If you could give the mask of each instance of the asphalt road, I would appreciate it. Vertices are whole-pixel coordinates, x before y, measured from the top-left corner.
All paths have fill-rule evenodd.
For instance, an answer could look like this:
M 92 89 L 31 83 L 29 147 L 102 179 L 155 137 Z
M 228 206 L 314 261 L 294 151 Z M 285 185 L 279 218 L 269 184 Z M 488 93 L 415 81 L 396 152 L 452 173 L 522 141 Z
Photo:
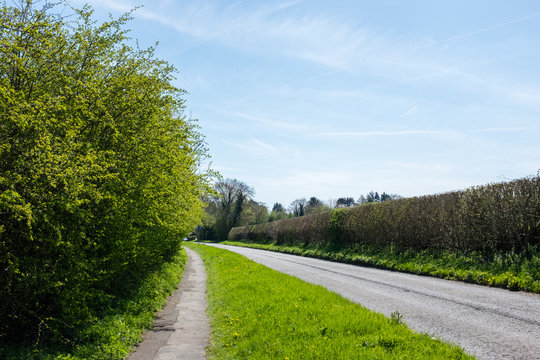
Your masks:
M 410 328 L 422 333 L 427 333 L 442 340 L 459 345 L 469 353 L 481 359 L 540 359 L 540 295 L 492 288 L 452 281 L 332 262 L 316 259 L 246 248 L 212 244 L 214 246 L 234 251 L 268 267 L 299 278 L 307 282 L 322 286 L 368 308 L 389 316 L 394 311 L 399 311 Z

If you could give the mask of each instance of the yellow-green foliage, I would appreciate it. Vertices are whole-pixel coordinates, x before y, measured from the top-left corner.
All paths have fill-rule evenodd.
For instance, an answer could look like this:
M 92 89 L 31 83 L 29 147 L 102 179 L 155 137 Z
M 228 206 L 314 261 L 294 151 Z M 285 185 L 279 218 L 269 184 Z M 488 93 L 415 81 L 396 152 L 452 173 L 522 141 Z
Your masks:
M 402 199 L 379 203 L 370 203 L 352 208 L 334 210 L 333 212 L 282 220 L 271 223 L 264 227 L 260 225 L 253 227 L 233 228 L 229 234 L 229 240 L 285 243 L 304 245 L 331 244 L 351 247 L 365 245 L 373 245 L 381 247 L 395 247 L 403 249 L 425 249 L 432 248 L 452 250 L 480 251 L 490 253 L 498 251 L 521 251 L 537 247 L 540 243 L 540 175 L 507 182 L 475 187 L 466 190 L 434 195 Z
M 88 324 L 149 273 L 177 251 L 179 240 L 200 221 L 202 214 L 201 196 L 208 190 L 209 172 L 198 172 L 197 165 L 206 154 L 195 123 L 183 115 L 183 91 L 171 85 L 175 68 L 154 57 L 153 49 L 142 50 L 128 46 L 127 30 L 122 28 L 130 16 L 100 24 L 94 23 L 90 9 L 74 10 L 77 16 L 64 19 L 54 15 L 62 10 L 40 2 L 22 0 L 14 6 L 3 5 L 0 13 L 0 337 L 16 341 L 26 337 L 35 340 L 50 339 L 53 334 L 64 340 L 76 337 L 79 328 Z

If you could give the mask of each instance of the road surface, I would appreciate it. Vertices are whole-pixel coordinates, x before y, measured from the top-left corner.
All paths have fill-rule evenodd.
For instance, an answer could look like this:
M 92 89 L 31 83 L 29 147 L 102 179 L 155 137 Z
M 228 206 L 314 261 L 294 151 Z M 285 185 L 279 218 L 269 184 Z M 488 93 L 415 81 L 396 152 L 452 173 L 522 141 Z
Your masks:
M 216 244 L 207 244 L 233 251 L 273 269 L 299 278 L 307 282 L 322 286 L 368 308 L 389 316 L 393 311 L 399 311 L 409 327 L 417 332 L 427 333 L 444 341 L 460 345 L 468 353 L 476 356 L 480 359 L 540 359 L 540 295 L 521 292 L 517 292 L 440 279 L 333 262 L 267 251 Z

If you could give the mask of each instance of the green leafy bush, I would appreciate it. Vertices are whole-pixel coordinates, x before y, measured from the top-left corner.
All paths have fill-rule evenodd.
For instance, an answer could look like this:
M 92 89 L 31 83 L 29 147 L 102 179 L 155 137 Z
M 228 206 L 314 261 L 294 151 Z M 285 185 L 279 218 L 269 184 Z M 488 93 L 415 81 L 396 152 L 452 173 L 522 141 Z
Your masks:
M 179 240 L 196 226 L 202 215 L 201 197 L 207 191 L 210 172 L 198 172 L 198 163 L 207 155 L 195 122 L 183 116 L 183 91 L 171 85 L 175 69 L 167 63 L 154 57 L 153 49 L 131 48 L 124 26 L 130 15 L 101 24 L 94 22 L 90 7 L 74 11 L 76 16 L 65 19 L 55 14 L 63 12 L 50 3 L 21 0 L 0 10 L 0 340 L 15 342 L 23 340 L 69 342 L 131 289 L 137 287 L 141 280 L 177 252 Z

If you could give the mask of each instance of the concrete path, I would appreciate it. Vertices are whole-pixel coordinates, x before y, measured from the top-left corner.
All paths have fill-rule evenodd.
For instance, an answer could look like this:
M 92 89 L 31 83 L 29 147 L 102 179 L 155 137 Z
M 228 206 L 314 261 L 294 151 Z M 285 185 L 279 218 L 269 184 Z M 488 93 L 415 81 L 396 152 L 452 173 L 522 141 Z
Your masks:
M 295 276 L 305 281 L 320 285 L 368 308 L 382 313 L 388 316 L 394 311 L 399 311 L 410 328 L 419 332 L 431 334 L 446 341 L 461 345 L 467 352 L 485 360 L 497 359 L 520 359 L 527 360 L 540 359 L 540 295 L 487 287 L 459 282 L 363 267 L 254 249 L 210 244 L 236 252 L 273 269 Z
M 203 263 L 198 254 L 189 249 L 185 248 L 188 255 L 188 260 L 181 284 L 169 299 L 167 305 L 158 315 L 153 328 L 144 335 L 144 339 L 126 360 L 196 360 L 205 359 L 205 349 L 208 345 L 208 341 L 210 332 L 209 321 L 206 315 L 207 304 L 206 299 L 206 274 Z

